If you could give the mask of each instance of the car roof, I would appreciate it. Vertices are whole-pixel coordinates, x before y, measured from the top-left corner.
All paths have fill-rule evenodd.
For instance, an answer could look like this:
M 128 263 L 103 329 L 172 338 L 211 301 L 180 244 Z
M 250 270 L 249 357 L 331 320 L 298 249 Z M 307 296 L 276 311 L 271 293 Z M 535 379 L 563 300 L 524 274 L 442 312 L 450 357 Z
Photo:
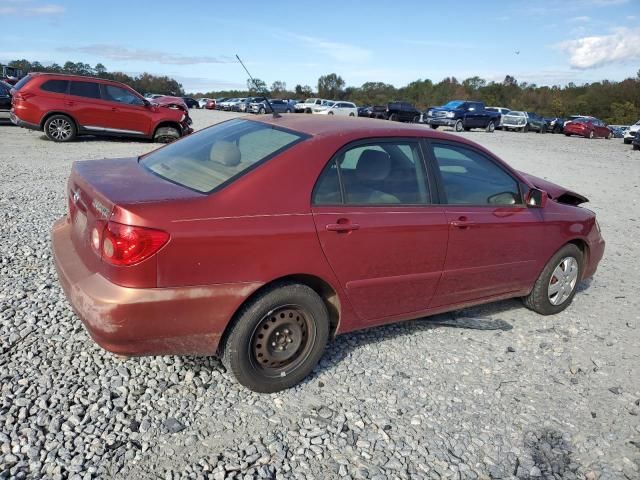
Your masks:
M 57 77 L 67 79 L 75 79 L 81 81 L 88 81 L 86 80 L 94 81 L 102 83 L 109 83 L 117 85 L 123 85 L 129 88 L 134 89 L 127 84 L 118 81 L 102 78 L 89 76 L 60 73 L 42 72 L 29 72 L 28 75 L 35 77 Z
M 433 130 L 424 125 L 384 121 L 377 119 L 341 117 L 337 116 L 329 117 L 322 115 L 282 115 L 276 118 L 270 115 L 257 118 L 246 118 L 251 121 L 256 121 L 296 131 L 310 136 L 328 136 L 335 135 L 364 138 L 371 137 L 400 137 L 404 136 L 454 140 L 458 142 L 476 145 L 472 142 L 468 141 L 461 137 Z

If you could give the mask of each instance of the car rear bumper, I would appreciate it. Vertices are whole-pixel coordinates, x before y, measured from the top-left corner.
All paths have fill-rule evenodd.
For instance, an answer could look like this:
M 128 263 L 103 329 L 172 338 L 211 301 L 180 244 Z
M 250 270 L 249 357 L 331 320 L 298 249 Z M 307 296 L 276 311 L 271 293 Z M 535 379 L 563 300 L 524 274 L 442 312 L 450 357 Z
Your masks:
M 106 350 L 123 355 L 148 355 L 173 354 L 214 355 L 226 326 L 239 306 L 260 285 L 255 283 L 242 283 L 170 288 L 130 288 L 114 284 L 98 273 L 89 271 L 79 257 L 71 240 L 71 226 L 66 217 L 56 222 L 52 230 L 52 242 L 54 259 L 60 283 L 72 307 L 80 318 L 93 340 Z
M 9 114 L 9 118 L 12 123 L 17 126 L 33 130 L 41 130 L 40 126 L 37 124 L 35 124 L 21 120 L 17 117 L 13 111 L 12 110 Z

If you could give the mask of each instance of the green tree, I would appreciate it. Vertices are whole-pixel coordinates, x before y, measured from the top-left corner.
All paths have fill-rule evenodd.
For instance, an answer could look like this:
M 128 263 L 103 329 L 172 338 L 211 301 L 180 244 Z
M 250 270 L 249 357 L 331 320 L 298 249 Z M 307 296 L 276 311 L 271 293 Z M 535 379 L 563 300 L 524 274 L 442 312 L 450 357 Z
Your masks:
M 331 99 L 341 99 L 345 85 L 345 81 L 340 76 L 335 73 L 332 73 L 322 76 L 318 80 L 318 95 L 321 97 Z
M 254 94 L 259 93 L 264 93 L 266 89 L 266 82 L 258 78 L 256 78 L 252 81 L 251 79 L 247 79 L 247 88 L 249 92 Z

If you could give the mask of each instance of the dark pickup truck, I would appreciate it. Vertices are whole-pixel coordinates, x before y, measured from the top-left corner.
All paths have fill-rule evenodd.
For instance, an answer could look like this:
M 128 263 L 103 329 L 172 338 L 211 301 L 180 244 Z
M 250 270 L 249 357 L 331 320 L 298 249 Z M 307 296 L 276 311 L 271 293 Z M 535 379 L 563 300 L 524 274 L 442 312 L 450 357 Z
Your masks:
M 500 113 L 493 111 L 486 110 L 484 103 L 475 101 L 468 101 L 456 100 L 439 107 L 435 107 L 428 109 L 425 116 L 425 122 L 435 129 L 441 126 L 447 126 L 454 127 L 456 132 L 467 131 L 474 128 L 480 128 L 484 129 L 488 132 L 493 132 L 500 122 Z

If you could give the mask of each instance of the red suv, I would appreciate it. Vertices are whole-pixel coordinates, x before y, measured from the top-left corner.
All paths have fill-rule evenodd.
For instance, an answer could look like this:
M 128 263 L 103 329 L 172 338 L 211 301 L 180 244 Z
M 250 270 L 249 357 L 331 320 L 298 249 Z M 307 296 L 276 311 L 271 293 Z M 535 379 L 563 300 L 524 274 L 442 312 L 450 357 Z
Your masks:
M 151 103 L 133 89 L 124 84 L 108 80 L 81 76 L 41 73 L 30 73 L 18 82 L 12 90 L 13 96 L 10 117 L 12 122 L 19 126 L 36 130 L 44 131 L 48 138 L 57 142 L 67 142 L 79 135 L 127 136 L 152 139 L 157 142 L 168 143 L 192 132 L 191 120 L 184 106 L 171 101 Z

